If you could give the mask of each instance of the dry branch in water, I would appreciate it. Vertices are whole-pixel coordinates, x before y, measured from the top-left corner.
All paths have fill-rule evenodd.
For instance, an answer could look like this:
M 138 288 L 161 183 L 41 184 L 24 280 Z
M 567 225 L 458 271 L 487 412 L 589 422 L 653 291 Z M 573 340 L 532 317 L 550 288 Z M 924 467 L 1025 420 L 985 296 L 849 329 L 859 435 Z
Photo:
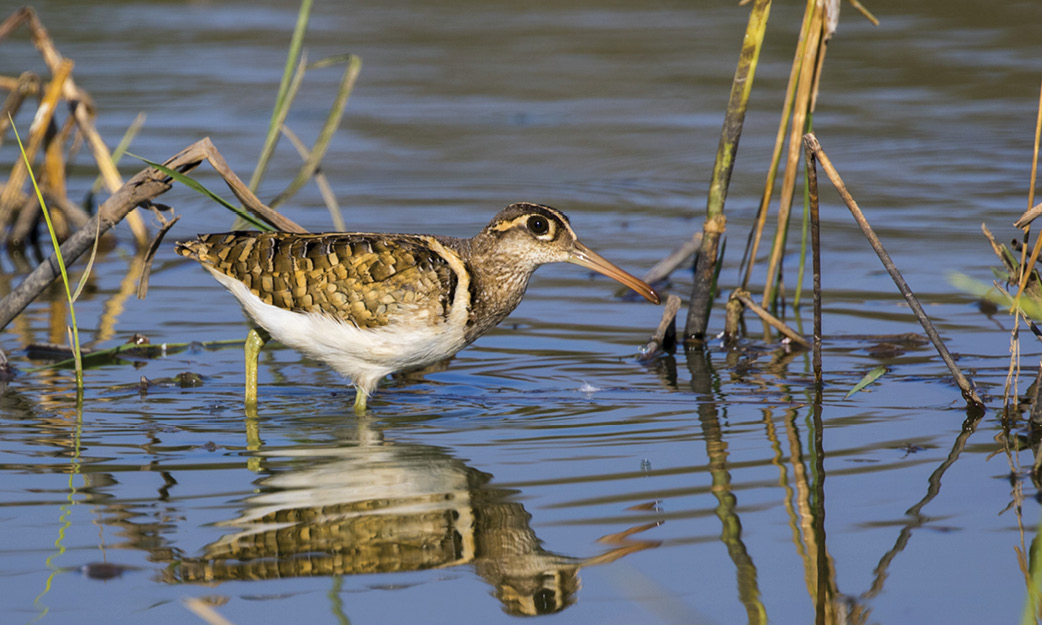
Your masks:
M 126 183 L 103 204 L 96 215 L 61 245 L 61 251 L 66 263 L 70 265 L 93 245 L 96 236 L 107 231 L 122 220 L 136 207 L 149 205 L 152 200 L 171 188 L 173 181 L 167 175 L 152 167 L 146 167 Z M 192 170 L 204 161 L 209 162 L 247 209 L 274 228 L 288 232 L 304 233 L 305 229 L 266 206 L 255 196 L 229 167 L 223 157 L 207 137 L 188 147 L 164 163 L 167 168 L 183 173 Z M 59 269 L 56 255 L 52 255 L 38 266 L 25 280 L 0 301 L 0 329 L 4 328 L 34 299 L 58 277 Z

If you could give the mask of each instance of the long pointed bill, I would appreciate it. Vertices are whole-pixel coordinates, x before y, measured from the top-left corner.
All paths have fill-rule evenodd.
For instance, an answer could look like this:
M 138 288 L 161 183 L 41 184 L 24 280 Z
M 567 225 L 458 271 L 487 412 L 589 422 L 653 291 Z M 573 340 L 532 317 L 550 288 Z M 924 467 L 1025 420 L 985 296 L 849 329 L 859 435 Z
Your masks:
M 630 288 L 654 304 L 660 304 L 660 296 L 648 284 L 626 272 L 590 249 L 578 241 L 575 241 L 570 257 L 567 261 L 574 264 L 596 271 L 613 279 Z

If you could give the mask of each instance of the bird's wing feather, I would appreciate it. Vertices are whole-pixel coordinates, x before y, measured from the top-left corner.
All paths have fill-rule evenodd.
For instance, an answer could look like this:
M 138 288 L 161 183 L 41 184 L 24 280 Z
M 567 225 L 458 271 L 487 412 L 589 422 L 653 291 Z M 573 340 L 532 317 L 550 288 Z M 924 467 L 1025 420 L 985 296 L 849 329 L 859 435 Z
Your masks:
M 442 254 L 451 253 L 429 236 L 357 233 L 309 234 L 235 232 L 202 235 L 195 241 L 178 243 L 177 251 L 241 282 L 265 303 L 296 312 L 320 313 L 366 328 L 380 327 L 408 317 L 411 322 L 438 323 L 449 316 L 459 278 L 452 265 Z

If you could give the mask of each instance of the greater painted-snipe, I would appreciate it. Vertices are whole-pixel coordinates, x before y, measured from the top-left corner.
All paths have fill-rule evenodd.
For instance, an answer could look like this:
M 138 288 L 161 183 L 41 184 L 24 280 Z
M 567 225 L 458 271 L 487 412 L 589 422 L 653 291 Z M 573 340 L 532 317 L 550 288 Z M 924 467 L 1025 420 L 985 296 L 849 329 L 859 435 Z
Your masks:
M 240 232 L 201 235 L 194 241 L 176 243 L 177 252 L 198 261 L 237 298 L 257 327 L 250 331 L 246 344 L 246 403 L 254 406 L 257 399 L 257 358 L 262 345 L 271 337 L 331 366 L 354 383 L 356 390 L 355 412 L 364 413 L 368 397 L 382 377 L 394 372 L 424 367 L 448 358 L 502 321 L 520 303 L 532 273 L 540 264 L 568 261 L 604 274 L 629 287 L 656 305 L 660 298 L 649 285 L 619 268 L 579 242 L 565 215 L 552 207 L 518 202 L 499 212 L 481 232 L 469 239 L 417 234 L 353 233 L 304 234 Z

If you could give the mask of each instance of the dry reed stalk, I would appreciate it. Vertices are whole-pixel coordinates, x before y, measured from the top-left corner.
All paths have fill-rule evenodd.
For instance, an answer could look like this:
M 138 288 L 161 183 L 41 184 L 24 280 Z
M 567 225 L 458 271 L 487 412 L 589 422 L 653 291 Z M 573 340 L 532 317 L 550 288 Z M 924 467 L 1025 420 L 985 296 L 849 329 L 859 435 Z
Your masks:
M 812 99 L 812 91 L 816 90 L 815 78 L 818 55 L 822 54 L 824 16 L 824 10 L 817 4 L 807 25 L 808 30 L 801 61 L 793 111 L 793 116 L 789 131 L 789 143 L 780 195 L 776 230 L 769 258 L 761 304 L 765 308 L 771 307 L 776 297 L 775 282 L 779 273 L 787 234 L 789 218 L 795 193 L 796 180 L 802 153 L 800 138 L 806 130 L 806 122 Z
M 302 44 L 309 20 L 312 0 L 302 0 L 291 39 L 284 69 L 264 144 L 256 166 L 250 180 L 249 189 L 255 192 L 260 184 L 274 150 L 279 134 L 279 128 L 283 125 L 304 74 L 306 66 L 306 53 L 302 49 Z
M 94 126 L 94 116 L 85 103 L 83 97 L 74 101 L 73 110 L 74 119 L 82 135 L 86 137 L 89 146 L 109 192 L 113 193 L 123 186 L 123 181 L 116 167 L 111 153 Z M 147 245 L 149 238 L 147 229 L 140 214 L 136 212 L 132 212 L 127 215 L 126 221 L 140 250 Z
M 35 11 L 30 7 L 24 7 L 14 12 L 0 24 L 0 42 L 21 25 L 28 29 L 34 45 L 40 53 L 53 78 L 50 84 L 58 87 L 58 94 L 45 110 L 43 102 L 36 114 L 30 136 L 30 147 L 35 137 L 34 133 L 40 126 L 47 127 L 40 122 L 46 118 L 48 124 L 53 116 L 58 97 L 70 103 L 71 115 L 81 135 L 86 141 L 103 176 L 109 191 L 113 193 L 123 185 L 108 149 L 95 128 L 93 108 L 89 95 L 78 87 L 71 75 L 71 61 L 61 56 Z M 7 225 L 12 208 L 8 201 L 21 191 L 24 179 L 17 185 L 18 179 L 14 174 L 0 197 L 0 225 Z M 139 213 L 132 213 L 125 218 L 140 249 L 148 244 L 148 231 Z M 23 94 L 12 99 L 9 95 L 12 115 L 25 99 Z M 21 92 L 27 84 L 20 78 L 16 85 Z M 57 78 L 63 75 L 63 79 L 58 83 Z M 35 148 L 30 154 L 35 157 Z M 60 195 L 64 198 L 64 190 Z
M 0 109 L 0 144 L 1 146 L 10 126 L 11 120 L 27 97 L 38 94 L 42 88 L 39 76 L 31 72 L 23 72 L 18 79 L 9 79 L 0 75 L 0 89 L 8 91 L 8 95 Z
M 43 170 L 38 180 L 43 194 L 51 210 L 51 219 L 58 238 L 63 240 L 70 234 L 73 225 L 80 227 L 90 218 L 83 210 L 69 202 L 66 194 L 65 161 L 62 147 L 72 131 L 73 123 L 68 118 L 60 130 L 51 138 L 46 141 Z M 40 206 L 35 197 L 30 195 L 29 201 L 20 204 L 20 209 L 7 237 L 8 245 L 21 246 L 30 237 L 40 217 Z
M 29 136 L 25 149 L 26 160 L 34 161 L 43 142 L 65 83 L 69 79 L 73 66 L 72 61 L 63 60 L 56 69 L 44 95 L 30 129 Z M 14 165 L 0 197 L 0 224 L 7 223 L 11 217 L 15 198 L 28 179 L 28 170 L 23 160 L 18 160 Z
M 741 284 L 741 289 L 746 290 L 748 285 L 758 252 L 760 242 L 765 225 L 771 199 L 773 195 L 775 183 L 795 98 L 795 92 L 800 73 L 801 63 L 809 26 L 816 0 L 808 0 L 803 23 L 800 31 L 783 102 L 783 108 L 765 184 L 757 214 L 754 228 L 750 235 L 743 261 L 746 269 Z
M 930 340 L 949 369 L 970 407 L 976 410 L 984 410 L 984 404 L 972 384 L 961 372 L 918 300 L 872 229 L 867 220 L 813 133 L 809 133 L 803 137 L 807 149 L 813 153 L 814 160 L 821 165 L 884 266 L 902 294 Z
M 781 267 L 801 156 L 801 135 L 810 130 L 810 124 L 820 91 L 821 75 L 828 43 L 837 28 L 839 17 L 839 0 L 808 0 L 790 74 L 773 153 L 753 231 L 750 235 L 742 261 L 744 267 L 741 288 L 746 290 L 756 261 L 769 207 L 774 190 L 780 158 L 788 131 L 789 143 L 784 176 L 779 200 L 778 225 L 772 244 L 761 305 L 773 309 L 784 291 L 783 276 Z M 855 0 L 850 3 L 875 26 L 879 21 Z M 803 265 L 801 260 L 800 278 Z
M 314 144 L 308 152 L 307 158 L 288 187 L 271 200 L 270 204 L 274 209 L 291 197 L 309 180 L 318 172 L 320 164 L 335 133 L 339 126 L 349 98 L 361 69 L 361 61 L 359 57 L 352 55 L 343 57 L 346 62 L 346 66 L 339 85 L 338 90 L 324 123 Z M 330 60 L 316 64 L 317 66 L 336 61 Z
M 1037 178 L 1038 158 L 1040 146 L 1042 139 L 1042 90 L 1041 88 L 1037 115 L 1033 149 L 1033 154 L 1028 197 L 1028 211 L 1018 219 L 1015 226 L 1023 228 L 1026 243 L 1030 230 L 1030 225 L 1033 219 L 1042 212 L 1042 203 L 1034 207 L 1035 186 Z M 1018 278 L 1018 290 L 1016 296 L 1018 302 L 1028 285 L 1028 280 L 1032 273 L 1042 247 L 1042 237 L 1037 237 L 1029 259 L 1025 264 L 1023 256 L 1026 251 L 1026 245 L 1022 253 L 1021 272 Z

